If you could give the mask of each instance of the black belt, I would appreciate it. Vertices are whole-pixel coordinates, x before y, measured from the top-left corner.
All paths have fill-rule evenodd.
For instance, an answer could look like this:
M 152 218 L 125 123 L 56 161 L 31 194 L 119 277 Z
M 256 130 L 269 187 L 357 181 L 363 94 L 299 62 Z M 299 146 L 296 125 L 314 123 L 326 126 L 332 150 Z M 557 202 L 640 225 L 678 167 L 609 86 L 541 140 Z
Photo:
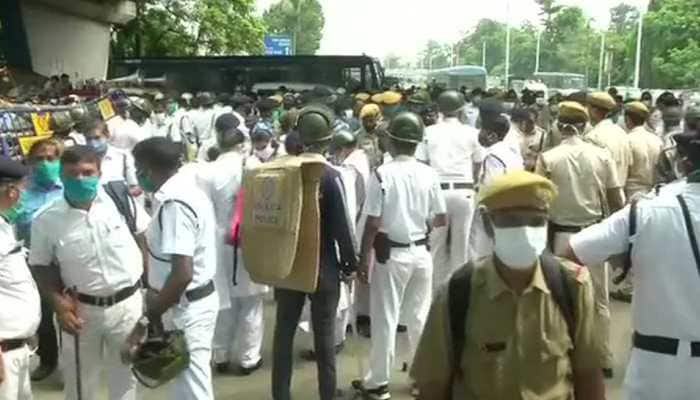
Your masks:
M 28 343 L 29 339 L 9 339 L 7 340 L 1 340 L 0 343 L 0 348 L 3 353 L 6 352 L 12 351 L 22 347 L 26 344 Z
M 561 225 L 554 223 L 550 222 L 549 225 L 552 231 L 556 232 L 565 233 L 577 233 L 590 226 L 594 225 L 594 224 L 599 222 L 600 221 L 596 221 L 595 223 L 587 225 L 581 226 L 571 226 Z
M 95 296 L 79 293 L 77 293 L 77 299 L 82 303 L 94 306 L 103 307 L 110 307 L 123 301 L 132 296 L 142 286 L 138 281 L 135 285 L 121 289 L 113 295 L 105 297 Z
M 424 246 L 428 244 L 428 238 L 424 238 L 417 241 L 410 243 L 403 243 L 395 242 L 389 239 L 389 244 L 391 248 L 407 248 L 411 246 L 411 245 L 418 246 Z
M 471 183 L 441 183 L 440 186 L 442 190 L 451 190 L 449 189 L 456 190 L 473 189 L 475 184 Z
M 671 355 L 677 355 L 680 340 L 675 338 L 671 338 L 659 336 L 650 336 L 641 334 L 637 332 L 634 332 L 633 339 L 633 343 L 636 348 L 647 351 L 657 353 Z M 700 357 L 700 342 L 690 342 L 691 352 L 691 357 Z
M 193 302 L 204 298 L 212 294 L 215 290 L 214 283 L 211 279 L 207 284 L 194 289 L 190 290 L 185 293 L 185 296 L 189 302 Z

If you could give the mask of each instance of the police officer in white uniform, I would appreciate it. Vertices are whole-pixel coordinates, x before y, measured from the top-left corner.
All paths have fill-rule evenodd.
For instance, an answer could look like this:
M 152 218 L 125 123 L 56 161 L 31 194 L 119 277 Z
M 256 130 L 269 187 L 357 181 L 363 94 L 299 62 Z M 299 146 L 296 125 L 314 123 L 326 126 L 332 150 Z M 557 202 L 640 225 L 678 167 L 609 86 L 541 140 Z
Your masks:
M 624 383 L 624 398 L 637 400 L 697 398 L 700 388 L 700 314 L 696 311 L 700 300 L 700 255 L 697 238 L 700 233 L 700 148 L 700 138 L 695 132 L 675 135 L 683 171 L 688 173 L 687 182 L 680 182 L 667 190 L 662 189 L 657 197 L 647 197 L 637 202 L 635 213 L 629 205 L 597 225 L 591 226 L 571 238 L 567 257 L 586 265 L 601 264 L 612 255 L 624 253 L 631 247 L 631 267 L 634 290 L 632 313 L 633 337 L 633 348 Z M 635 220 L 636 234 L 630 237 L 630 224 Z
M 189 367 L 176 377 L 170 398 L 186 400 L 208 400 L 214 398 L 210 365 L 213 339 L 220 298 L 215 293 L 214 279 L 216 274 L 216 222 L 212 203 L 197 185 L 195 175 L 187 173 L 178 173 L 181 163 L 180 146 L 165 138 L 150 138 L 138 144 L 133 150 L 140 187 L 154 195 L 153 219 L 145 235 L 149 250 L 149 283 L 154 290 L 148 292 L 146 299 L 148 320 L 162 319 L 165 328 L 176 328 L 184 331 L 190 357 Z
M 133 195 L 139 195 L 138 184 L 133 158 L 129 152 L 117 148 L 109 143 L 110 134 L 105 123 L 100 118 L 86 123 L 84 134 L 86 141 L 86 145 L 90 147 L 101 156 L 101 181 L 103 184 L 114 181 L 118 181 L 125 182 L 129 187 L 133 189 Z
M 434 266 L 433 287 L 437 287 L 447 281 L 452 272 L 467 262 L 468 256 L 469 233 L 474 211 L 474 183 L 478 174 L 479 167 L 483 159 L 482 149 L 478 142 L 478 130 L 460 123 L 460 116 L 464 111 L 465 100 L 462 94 L 456 91 L 446 91 L 440 95 L 437 101 L 439 109 L 443 116 L 443 121 L 426 129 L 424 142 L 417 148 L 416 158 L 431 165 L 440 178 L 440 186 L 445 193 L 445 199 L 447 207 L 448 223 L 447 227 L 437 228 L 431 233 L 430 242 Z
M 401 318 L 407 325 L 411 359 L 417 345 L 430 307 L 433 272 L 433 262 L 426 246 L 429 223 L 436 227 L 446 225 L 446 208 L 438 177 L 434 170 L 419 162 L 413 157 L 416 146 L 423 140 L 424 128 L 421 118 L 414 113 L 399 113 L 391 122 L 388 133 L 395 156 L 393 160 L 380 166 L 370 180 L 364 211 L 367 216 L 362 242 L 359 276 L 362 281 L 370 283 L 371 350 L 369 371 L 363 380 L 353 381 L 352 386 L 370 399 L 385 400 L 391 397 L 389 390 L 390 374 L 394 357 L 395 335 L 401 311 Z M 369 277 L 369 259 L 373 245 L 375 249 L 376 264 Z
M 143 272 L 143 256 L 123 216 L 113 201 L 100 187 L 100 158 L 89 146 L 75 146 L 66 150 L 61 159 L 64 196 L 39 211 L 32 225 L 32 239 L 29 262 L 38 271 L 43 294 L 50 298 L 62 329 L 63 358 L 66 399 L 78 399 L 76 380 L 76 353 L 78 353 L 82 383 L 82 399 L 96 399 L 100 389 L 100 374 L 104 363 L 109 369 L 109 398 L 113 400 L 135 399 L 136 395 L 136 381 L 127 365 L 122 364 L 119 353 L 124 342 L 142 314 L 143 306 L 139 282 Z M 143 209 L 135 203 L 136 233 L 145 232 L 149 218 Z
M 39 325 L 41 313 L 39 292 L 25 260 L 25 252 L 21 243 L 17 242 L 13 225 L 18 215 L 17 210 L 23 187 L 22 178 L 30 173 L 21 163 L 0 157 L 0 400 L 30 400 L 32 396 L 30 384 L 30 357 L 29 338 L 33 336 Z
M 218 147 L 222 152 L 216 161 L 203 165 L 199 175 L 200 184 L 213 204 L 217 223 L 216 229 L 217 267 L 215 283 L 220 303 L 213 345 L 214 361 L 219 372 L 228 372 L 231 360 L 236 362 L 239 374 L 248 375 L 262 366 L 261 352 L 263 341 L 263 305 L 264 295 L 270 290 L 267 286 L 253 283 L 244 265 L 241 250 L 228 243 L 231 228 L 232 214 L 239 198 L 243 175 L 247 162 L 243 153 L 244 135 L 238 128 L 239 120 L 231 113 L 225 113 L 218 117 L 215 125 Z

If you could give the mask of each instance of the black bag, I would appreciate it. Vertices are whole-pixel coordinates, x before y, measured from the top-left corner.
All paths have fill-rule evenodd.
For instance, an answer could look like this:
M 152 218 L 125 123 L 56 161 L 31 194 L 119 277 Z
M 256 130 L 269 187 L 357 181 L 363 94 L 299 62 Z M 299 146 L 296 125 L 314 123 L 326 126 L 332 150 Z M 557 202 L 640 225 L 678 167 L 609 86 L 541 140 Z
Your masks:
M 448 310 L 450 320 L 449 324 L 454 354 L 452 374 L 453 383 L 457 375 L 462 375 L 461 362 L 466 340 L 465 327 L 468 315 L 471 290 L 471 280 L 473 268 L 472 264 L 467 264 L 455 273 L 451 278 L 448 284 Z M 545 281 L 566 322 L 569 335 L 574 343 L 576 327 L 574 298 L 565 273 L 565 267 L 556 257 L 548 252 L 540 256 L 541 267 Z
M 136 236 L 137 226 L 136 222 L 137 212 L 136 204 L 134 199 L 130 193 L 128 185 L 123 181 L 111 181 L 102 186 L 106 192 L 111 198 L 120 214 L 124 217 L 127 225 L 132 235 Z

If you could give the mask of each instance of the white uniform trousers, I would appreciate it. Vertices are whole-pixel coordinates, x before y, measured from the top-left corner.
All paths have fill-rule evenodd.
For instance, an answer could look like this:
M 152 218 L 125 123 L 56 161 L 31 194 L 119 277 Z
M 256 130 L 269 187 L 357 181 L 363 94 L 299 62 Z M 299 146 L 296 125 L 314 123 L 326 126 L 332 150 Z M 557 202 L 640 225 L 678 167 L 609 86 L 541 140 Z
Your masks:
M 447 282 L 452 274 L 468 261 L 469 239 L 474 210 L 474 191 L 469 189 L 444 191 L 448 220 L 448 226 L 436 228 L 431 233 L 430 242 L 434 268 L 433 275 L 433 288 L 437 288 Z
M 408 248 L 391 248 L 391 258 L 384 264 L 376 263 L 371 275 L 370 289 L 371 293 L 370 305 L 371 327 L 371 344 L 369 360 L 369 371 L 365 378 L 365 386 L 372 389 L 389 383 L 391 369 L 394 361 L 396 337 L 396 332 L 400 315 L 403 322 L 407 325 L 409 345 L 409 360 L 412 360 L 430 308 L 432 283 L 432 259 L 425 246 L 412 246 Z
M 224 363 L 232 361 L 244 368 L 249 368 L 254 366 L 260 361 L 264 330 L 263 310 L 264 306 L 264 294 L 232 298 L 230 307 L 219 311 L 214 338 L 213 347 L 215 363 Z
M 609 263 L 603 263 L 603 264 L 587 266 L 590 274 L 594 289 L 594 296 L 596 312 L 596 319 L 595 326 L 597 330 L 596 338 L 600 341 L 599 346 L 603 350 L 604 358 L 602 361 L 604 368 L 613 368 L 613 356 L 610 342 L 611 316 L 609 306 Z M 554 236 L 553 250 L 555 255 L 562 256 L 566 249 L 569 241 L 573 233 L 563 232 L 557 232 Z
M 698 399 L 700 391 L 700 357 L 691 357 L 689 342 L 680 341 L 678 349 L 678 355 L 661 354 L 633 348 L 623 384 L 623 399 L 628 400 L 655 400 L 659 399 L 674 400 Z
M 143 314 L 143 302 L 141 292 L 137 291 L 134 295 L 110 307 L 100 307 L 79 303 L 79 315 L 84 321 L 84 325 L 79 337 L 79 355 L 83 399 L 97 399 L 101 388 L 100 377 L 103 366 L 108 367 L 108 391 L 110 400 L 131 400 L 136 398 L 136 390 L 137 382 L 132 373 L 129 366 L 122 363 L 120 353 L 129 335 Z M 62 331 L 62 349 L 64 380 L 64 391 L 67 400 L 78 399 L 76 381 L 76 352 L 74 336 Z
M 212 381 L 211 359 L 212 353 L 212 344 L 219 306 L 219 300 L 216 293 L 193 302 L 189 302 L 184 299 L 164 316 L 163 322 L 166 329 L 175 328 L 183 330 L 190 355 L 189 367 L 177 376 L 171 388 L 171 393 L 169 399 L 180 400 L 214 400 L 214 395 Z
M 32 394 L 30 380 L 30 359 L 31 351 L 27 345 L 7 352 L 2 354 L 2 359 L 4 366 L 4 379 L 0 386 L 0 400 L 32 400 Z

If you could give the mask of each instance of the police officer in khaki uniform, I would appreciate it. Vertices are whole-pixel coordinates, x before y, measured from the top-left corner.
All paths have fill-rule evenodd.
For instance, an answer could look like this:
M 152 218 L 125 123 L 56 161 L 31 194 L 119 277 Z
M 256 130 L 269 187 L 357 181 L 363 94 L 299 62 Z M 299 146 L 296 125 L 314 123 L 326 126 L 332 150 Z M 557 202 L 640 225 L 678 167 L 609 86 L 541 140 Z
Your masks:
M 611 154 L 616 166 L 618 178 L 623 187 L 625 186 L 628 176 L 630 166 L 632 162 L 632 152 L 628 136 L 624 130 L 611 119 L 612 115 L 618 107 L 616 101 L 608 94 L 604 92 L 596 92 L 587 97 L 588 111 L 593 129 L 585 135 L 586 139 L 592 142 L 607 148 Z
M 366 104 L 361 109 L 359 114 L 362 127 L 354 133 L 357 138 L 358 146 L 365 151 L 369 159 L 371 169 L 375 169 L 382 164 L 383 154 L 381 147 L 377 128 L 382 119 L 382 113 L 380 107 L 376 104 Z
M 649 131 L 646 127 L 646 122 L 650 114 L 649 110 L 645 104 L 640 102 L 632 102 L 625 105 L 625 123 L 629 133 L 629 138 L 631 146 L 633 159 L 629 171 L 628 179 L 625 186 L 625 193 L 627 198 L 630 199 L 637 193 L 646 193 L 652 190 L 657 181 L 656 174 L 656 168 L 663 145 L 663 141 L 657 136 Z
M 606 149 L 584 141 L 579 137 L 588 119 L 585 109 L 577 102 L 562 102 L 560 106 L 558 128 L 562 135 L 562 144 L 542 154 L 537 163 L 535 172 L 552 180 L 559 190 L 559 196 L 554 200 L 549 214 L 550 244 L 553 253 L 559 255 L 565 250 L 568 237 L 584 228 L 602 220 L 609 214 L 609 210 L 616 211 L 624 205 L 623 197 L 614 162 Z M 596 317 L 596 329 L 600 330 L 601 345 L 605 348 L 604 366 L 608 377 L 612 372 L 612 353 L 609 343 L 610 315 L 608 305 L 608 265 L 592 269 L 592 278 L 595 290 L 597 312 Z
M 604 388 L 600 365 L 600 351 L 596 344 L 593 289 L 587 269 L 545 254 L 548 212 L 556 195 L 555 185 L 547 179 L 525 171 L 518 171 L 499 176 L 479 194 L 479 200 L 495 240 L 494 255 L 480 260 L 460 270 L 435 298 L 415 357 L 411 374 L 419 386 L 421 399 L 439 400 L 514 399 L 558 399 L 604 399 Z M 566 298 L 568 306 L 563 307 L 562 298 Z

